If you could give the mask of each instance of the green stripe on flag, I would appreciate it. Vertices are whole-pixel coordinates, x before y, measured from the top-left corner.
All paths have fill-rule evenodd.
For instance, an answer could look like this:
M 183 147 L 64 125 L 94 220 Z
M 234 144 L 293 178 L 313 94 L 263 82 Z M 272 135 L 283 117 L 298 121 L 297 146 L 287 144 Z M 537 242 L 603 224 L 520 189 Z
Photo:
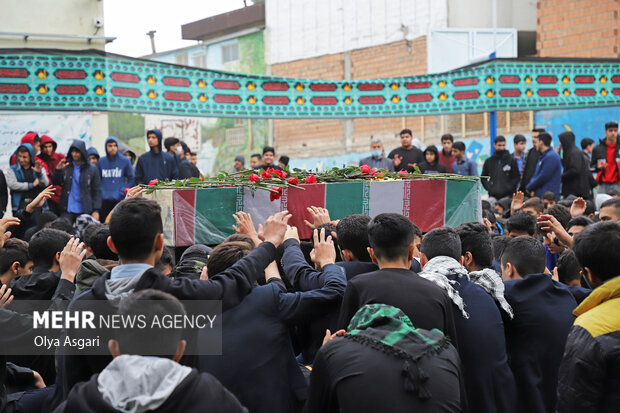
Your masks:
M 455 227 L 465 222 L 480 221 L 479 214 L 481 210 L 480 201 L 480 193 L 479 182 L 457 181 L 448 181 L 446 183 L 446 197 L 445 220 L 445 225 L 451 227 Z
M 225 238 L 234 232 L 232 226 L 235 222 L 232 215 L 236 210 L 238 203 L 238 195 L 237 188 L 206 188 L 196 190 L 195 243 L 214 244 L 221 243 Z
M 326 195 L 325 208 L 329 211 L 331 219 L 340 219 L 352 214 L 360 214 L 364 213 L 364 186 L 367 186 L 366 182 L 354 182 L 350 183 L 333 183 L 326 185 Z

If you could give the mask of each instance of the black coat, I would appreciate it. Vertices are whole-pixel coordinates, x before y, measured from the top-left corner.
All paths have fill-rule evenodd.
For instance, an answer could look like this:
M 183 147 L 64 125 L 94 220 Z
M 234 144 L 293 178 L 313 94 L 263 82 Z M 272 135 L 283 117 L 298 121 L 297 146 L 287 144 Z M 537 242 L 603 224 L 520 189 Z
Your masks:
M 187 159 L 184 158 L 179 161 L 178 167 L 179 171 L 179 179 L 187 179 L 193 177 L 200 178 L 200 172 L 198 168 Z
M 538 162 L 541 156 L 537 149 L 533 147 L 528 151 L 525 159 L 521 176 L 521 182 L 520 180 L 519 190 L 525 192 L 526 188 L 530 181 L 533 177 L 535 173 Z
M 71 159 L 70 150 L 74 148 L 78 149 L 82 154 L 82 161 L 80 165 L 80 186 L 79 190 L 83 209 L 82 213 L 89 214 L 100 210 L 102 201 L 101 184 L 100 172 L 96 165 L 94 165 L 89 162 L 84 142 L 79 140 L 74 140 L 68 154 L 67 159 Z M 72 188 L 74 169 L 74 165 L 72 161 L 62 170 L 55 169 L 52 178 L 52 183 L 63 187 L 59 205 L 62 212 L 67 212 L 68 200 Z
M 512 195 L 516 190 L 520 175 L 517 162 L 511 154 L 507 151 L 495 151 L 492 156 L 485 160 L 481 176 L 488 176 L 489 178 L 482 178 L 481 181 L 484 188 L 488 191 L 489 195 L 499 200 L 504 197 Z
M 155 413 L 172 413 L 176 412 L 191 413 L 211 412 L 216 413 L 243 413 L 248 411 L 239 402 L 219 381 L 209 374 L 201 373 L 193 369 L 160 406 L 155 410 L 149 410 Z M 76 385 L 70 393 L 66 402 L 57 408 L 53 413 L 70 413 L 74 412 L 89 413 L 119 413 L 116 409 L 105 400 L 98 388 L 98 374 L 87 381 Z
M 1 170 L 0 172 L 0 217 L 4 216 L 8 202 L 8 189 L 6 179 L 3 172 Z
M 589 167 L 584 158 L 583 153 L 575 144 L 575 137 L 573 133 L 568 131 L 560 134 L 559 137 L 563 153 L 562 162 L 563 169 L 562 178 L 562 196 L 566 197 L 572 195 L 586 199 L 592 199 L 590 180 L 591 174 Z

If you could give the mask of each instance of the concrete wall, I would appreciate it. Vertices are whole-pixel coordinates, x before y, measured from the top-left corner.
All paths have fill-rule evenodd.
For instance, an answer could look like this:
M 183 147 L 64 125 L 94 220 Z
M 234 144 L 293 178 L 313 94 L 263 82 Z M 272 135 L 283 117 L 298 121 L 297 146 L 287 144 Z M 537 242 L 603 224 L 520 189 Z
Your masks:
M 620 58 L 620 2 L 615 0 L 541 0 L 538 3 L 538 30 L 537 47 L 538 55 L 542 57 L 581 57 Z
M 452 28 L 462 27 L 463 28 L 489 28 L 493 26 L 493 19 L 492 8 L 493 0 L 448 0 L 448 26 Z M 515 28 L 520 31 L 536 31 L 536 0 L 497 0 L 497 27 Z
M 441 28 L 447 25 L 447 1 L 395 0 L 268 0 L 266 4 L 266 29 L 269 33 L 268 50 L 268 63 L 275 64 L 342 52 L 396 42 L 404 39 L 411 40 L 426 34 L 429 28 Z

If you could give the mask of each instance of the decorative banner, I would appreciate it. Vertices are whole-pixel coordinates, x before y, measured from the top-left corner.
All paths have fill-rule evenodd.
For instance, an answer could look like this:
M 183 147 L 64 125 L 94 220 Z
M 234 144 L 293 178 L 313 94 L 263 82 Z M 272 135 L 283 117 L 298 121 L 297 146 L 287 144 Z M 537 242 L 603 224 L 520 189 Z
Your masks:
M 0 116 L 0 165 L 8 166 L 10 157 L 21 143 L 21 139 L 27 132 L 35 131 L 40 135 L 47 135 L 54 139 L 58 145 L 57 152 L 66 154 L 71 144 L 74 139 L 84 140 L 88 148 L 91 144 L 92 131 L 91 133 L 92 117 L 91 113 L 84 112 L 70 113 L 50 113 L 43 116 L 39 113 L 32 113 L 2 112 Z
M 331 219 L 340 219 L 350 214 L 361 213 L 374 217 L 380 213 L 393 212 L 405 215 L 424 232 L 445 225 L 453 227 L 465 222 L 482 222 L 480 197 L 481 193 L 479 181 L 449 181 L 436 179 L 432 180 L 389 181 L 372 181 L 300 185 L 306 189 L 287 188 L 280 199 L 271 202 L 267 191 L 257 190 L 253 195 L 248 188 L 216 188 L 169 190 L 158 190 L 148 195 L 162 204 L 162 214 L 166 220 L 170 220 L 169 200 L 173 198 L 174 230 L 165 233 L 167 245 L 186 246 L 196 243 L 209 244 L 218 244 L 234 232 L 232 226 L 235 222 L 231 215 L 238 210 L 248 212 L 253 218 L 255 225 L 262 223 L 271 215 L 286 209 L 293 214 L 290 224 L 297 227 L 301 238 L 310 238 L 312 232 L 304 225 L 304 220 L 313 220 L 306 209 L 309 205 L 328 208 Z
M 344 118 L 410 116 L 416 115 L 607 106 L 620 104 L 620 59 L 499 59 L 440 74 L 358 81 L 327 81 L 294 79 L 218 72 L 89 51 L 81 53 L 73 51 L 0 49 L 0 109 L 15 110 L 88 110 L 167 114 L 191 116 L 269 118 Z

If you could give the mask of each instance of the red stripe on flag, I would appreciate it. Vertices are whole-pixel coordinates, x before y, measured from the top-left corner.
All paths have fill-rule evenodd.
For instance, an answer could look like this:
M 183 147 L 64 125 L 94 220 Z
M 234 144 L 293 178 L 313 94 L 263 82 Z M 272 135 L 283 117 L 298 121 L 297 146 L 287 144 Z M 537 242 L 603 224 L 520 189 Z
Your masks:
M 304 223 L 304 219 L 312 223 L 312 218 L 306 208 L 312 206 L 321 207 L 325 207 L 325 184 L 309 184 L 307 185 L 301 185 L 305 190 L 290 188 L 285 189 L 285 194 L 283 194 L 283 204 L 282 209 L 288 210 L 292 215 L 289 224 L 298 228 L 300 238 L 311 238 L 312 232 Z M 286 195 L 286 204 L 284 204 L 284 198 Z
M 195 207 L 196 191 L 191 189 L 187 190 L 175 190 L 173 194 L 173 201 L 175 229 L 175 245 L 178 246 L 194 245 L 195 231 Z
M 409 199 L 404 200 L 404 212 L 414 224 L 418 226 L 423 233 L 444 225 L 445 207 L 445 189 L 446 185 L 445 181 L 439 180 L 413 180 L 405 182 L 405 199 L 409 193 Z M 409 185 L 409 191 L 406 189 Z

